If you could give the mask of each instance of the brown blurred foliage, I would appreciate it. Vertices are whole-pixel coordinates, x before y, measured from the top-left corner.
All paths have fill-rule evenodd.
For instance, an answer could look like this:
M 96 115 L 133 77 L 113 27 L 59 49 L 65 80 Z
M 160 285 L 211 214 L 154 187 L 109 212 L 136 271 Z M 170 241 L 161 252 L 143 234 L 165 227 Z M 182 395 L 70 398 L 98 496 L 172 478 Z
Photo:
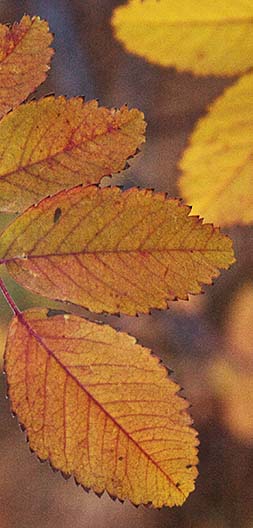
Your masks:
M 67 484 L 58 473 L 53 474 L 47 463 L 42 465 L 32 456 L 15 420 L 10 416 L 4 377 L 1 382 L 0 461 L 1 467 L 0 492 L 0 528 L 113 528 L 134 526 L 148 528 L 253 528 L 253 386 L 253 227 L 235 227 L 226 231 L 234 240 L 237 263 L 217 280 L 214 286 L 205 288 L 205 295 L 174 303 L 167 312 L 153 311 L 151 316 L 129 317 L 100 317 L 113 325 L 135 335 L 143 345 L 151 347 L 175 372 L 174 377 L 185 389 L 183 393 L 192 403 L 192 415 L 200 435 L 200 473 L 195 491 L 181 508 L 152 511 L 141 507 L 137 509 L 127 502 L 123 505 L 112 502 L 106 494 L 100 500 L 92 492 L 88 495 L 71 480 Z M 117 106 L 127 103 L 144 111 L 148 125 L 146 146 L 124 174 L 113 178 L 113 182 L 150 187 L 168 192 L 169 196 L 178 196 L 177 183 L 177 163 L 197 119 L 205 113 L 207 105 L 234 80 L 212 78 L 200 78 L 153 66 L 136 57 L 126 54 L 113 37 L 110 22 L 111 10 L 122 2 L 115 0 L 29 0 L 2 0 L 0 4 L 0 16 L 2 24 L 19 20 L 24 13 L 47 18 L 54 33 L 56 53 L 48 80 L 36 93 L 36 97 L 51 92 L 70 96 L 82 94 L 89 98 L 99 98 L 102 105 Z M 28 294 L 9 278 L 7 283 L 20 308 L 45 305 L 52 307 L 53 303 Z M 11 312 L 0 298 L 0 351 Z M 1 216 L 1 227 L 10 220 L 10 216 Z M 99 318 L 82 311 L 92 319 Z
M 217 354 L 214 360 L 210 366 L 210 379 L 222 410 L 224 424 L 238 440 L 248 446 L 252 446 L 253 432 L 253 363 L 252 359 L 253 347 L 253 281 L 251 282 L 246 282 L 237 292 L 228 309 L 228 315 L 224 331 L 223 343 L 223 354 Z

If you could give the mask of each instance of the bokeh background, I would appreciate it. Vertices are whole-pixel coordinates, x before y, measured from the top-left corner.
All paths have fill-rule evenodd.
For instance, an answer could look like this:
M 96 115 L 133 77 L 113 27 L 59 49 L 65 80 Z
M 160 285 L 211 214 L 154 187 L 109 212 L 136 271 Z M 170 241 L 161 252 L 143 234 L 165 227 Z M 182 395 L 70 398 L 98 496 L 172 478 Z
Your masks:
M 10 415 L 10 403 L 5 399 L 6 385 L 2 375 L 0 386 L 0 528 L 122 528 L 126 527 L 163 528 L 253 528 L 253 227 L 236 226 L 226 231 L 234 240 L 237 262 L 228 272 L 224 272 L 212 287 L 204 288 L 206 294 L 172 304 L 167 312 L 152 311 L 152 314 L 138 317 L 100 317 L 111 324 L 136 336 L 143 345 L 151 347 L 175 373 L 174 377 L 184 388 L 183 394 L 192 402 L 191 412 L 200 437 L 200 472 L 195 491 L 181 508 L 152 510 L 142 507 L 136 508 L 126 501 L 123 505 L 113 501 L 105 494 L 99 498 L 76 487 L 72 478 L 66 483 L 59 473 L 53 473 L 48 463 L 42 464 L 32 455 L 15 419 Z M 124 175 L 113 177 L 113 183 L 123 183 L 127 187 L 138 185 L 168 192 L 170 196 L 178 196 L 177 181 L 179 176 L 177 163 L 198 118 L 205 113 L 208 104 L 234 81 L 215 77 L 199 78 L 154 66 L 125 52 L 113 37 L 110 20 L 113 8 L 123 2 L 118 0 L 0 0 L 0 22 L 7 23 L 18 21 L 24 13 L 40 16 L 47 19 L 55 35 L 54 46 L 56 53 L 48 79 L 36 93 L 35 98 L 52 92 L 69 96 L 82 95 L 87 99 L 98 98 L 101 104 L 118 107 L 125 103 L 144 111 L 148 123 L 147 142 Z M 31 295 L 14 284 L 4 271 L 0 270 L 20 308 L 45 305 L 53 308 L 53 303 Z M 0 298 L 0 358 L 3 351 L 6 329 L 12 314 L 4 301 Z M 10 215 L 0 215 L 1 228 L 11 219 Z M 92 320 L 99 317 L 87 314 Z

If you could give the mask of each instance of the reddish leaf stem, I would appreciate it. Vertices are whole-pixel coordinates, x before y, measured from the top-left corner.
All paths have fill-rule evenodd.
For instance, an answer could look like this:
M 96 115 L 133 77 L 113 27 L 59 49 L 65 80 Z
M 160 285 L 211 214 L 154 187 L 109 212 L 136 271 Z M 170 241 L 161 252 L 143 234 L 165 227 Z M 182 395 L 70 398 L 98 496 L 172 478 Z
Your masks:
M 12 298 L 5 285 L 3 280 L 0 277 L 0 289 L 2 292 L 5 298 L 15 315 L 19 316 L 21 315 L 21 311 L 20 311 Z

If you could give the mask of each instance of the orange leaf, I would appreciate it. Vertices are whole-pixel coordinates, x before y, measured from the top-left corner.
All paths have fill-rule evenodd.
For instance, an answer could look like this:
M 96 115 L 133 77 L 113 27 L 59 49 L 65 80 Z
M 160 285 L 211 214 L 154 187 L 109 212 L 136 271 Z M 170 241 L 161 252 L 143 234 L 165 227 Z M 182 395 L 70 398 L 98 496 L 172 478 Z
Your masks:
M 75 98 L 67 100 L 63 97 L 47 97 L 37 102 L 35 101 L 21 106 L 5 118 L 0 124 L 0 155 L 1 159 L 0 176 L 0 209 L 6 211 L 20 211 L 46 195 L 54 193 L 62 189 L 82 183 L 86 184 L 99 182 L 103 176 L 119 171 L 125 167 L 127 158 L 135 153 L 138 146 L 144 142 L 145 123 L 141 112 L 136 109 L 128 110 L 126 106 L 117 111 L 113 109 L 99 108 L 97 101 L 84 102 L 82 98 Z
M 15 107 L 23 101 L 45 80 L 49 62 L 54 51 L 49 47 L 52 41 L 52 35 L 49 31 L 47 22 L 42 20 L 38 17 L 23 16 L 19 24 L 16 23 L 10 28 L 4 25 L 0 25 L 0 118 L 10 110 Z
M 99 494 L 106 489 L 110 495 L 123 499 L 128 498 L 135 504 L 150 503 L 154 507 L 181 505 L 194 488 L 194 480 L 196 476 L 197 450 L 196 432 L 190 427 L 191 421 L 187 411 L 188 403 L 176 394 L 180 387 L 168 378 L 167 371 L 157 357 L 151 355 L 149 350 L 138 345 L 133 337 L 117 332 L 109 326 L 97 324 L 72 315 L 49 317 L 46 309 L 33 309 L 14 317 L 8 334 L 5 362 L 12 408 L 27 431 L 31 448 L 42 460 L 49 459 L 53 466 L 68 475 L 73 474 L 77 482 Z
M 187 292 L 196 294 L 201 291 L 200 282 L 210 284 L 212 278 L 219 275 L 218 268 L 227 268 L 234 260 L 231 240 L 209 224 L 204 224 L 196 217 L 189 217 L 189 208 L 172 199 L 168 200 L 163 193 L 133 189 L 123 192 L 118 187 L 101 189 L 94 186 L 77 187 L 41 201 L 38 205 L 30 208 L 10 224 L 0 238 L 0 263 L 5 263 L 12 276 L 24 286 L 42 295 L 83 305 L 96 312 L 106 311 L 113 313 L 119 311 L 132 315 L 138 312 L 147 312 L 151 308 L 167 308 L 167 301 L 177 298 L 187 299 Z

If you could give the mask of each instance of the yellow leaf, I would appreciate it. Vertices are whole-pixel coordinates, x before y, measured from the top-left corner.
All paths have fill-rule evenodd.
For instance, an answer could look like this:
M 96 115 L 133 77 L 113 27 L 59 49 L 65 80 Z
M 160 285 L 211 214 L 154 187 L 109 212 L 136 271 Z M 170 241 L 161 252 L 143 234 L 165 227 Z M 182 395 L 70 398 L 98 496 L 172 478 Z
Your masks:
M 19 211 L 36 202 L 46 195 L 54 193 L 62 189 L 82 183 L 86 184 L 98 182 L 104 176 L 119 171 L 124 168 L 128 157 L 133 155 L 144 140 L 145 124 L 142 113 L 136 109 L 128 110 L 125 105 L 119 110 L 98 107 L 97 101 L 84 102 L 82 98 L 75 98 L 67 100 L 63 97 L 46 97 L 46 98 L 23 105 L 4 118 L 0 124 L 0 209 L 6 211 Z
M 233 86 L 226 90 L 224 94 L 210 106 L 208 115 L 199 121 L 192 135 L 189 146 L 186 150 L 180 163 L 180 167 L 183 173 L 179 181 L 180 192 L 185 200 L 193 206 L 193 212 L 204 216 L 207 220 L 219 225 L 246 224 L 253 222 L 253 143 L 252 139 L 253 129 L 253 99 L 251 95 L 253 88 L 253 74 L 248 74 L 243 77 Z
M 172 0 L 130 0 L 127 5 L 119 6 L 114 12 L 112 23 L 116 36 L 128 51 L 141 56 L 153 63 L 165 66 L 173 66 L 182 71 L 191 71 L 199 75 L 213 74 L 218 75 L 231 75 L 244 71 L 253 66 L 253 5 L 251 1 L 238 2 L 238 0 L 217 0 L 213 2 L 206 0 L 184 0 L 180 1 Z
M 134 189 L 123 192 L 117 187 L 103 189 L 93 186 L 84 188 L 79 186 L 43 200 L 36 206 L 31 207 L 9 225 L 0 238 L 0 263 L 5 263 L 13 278 L 29 289 L 47 297 L 83 305 L 96 312 L 122 312 L 132 315 L 138 312 L 148 312 L 150 308 L 167 308 L 167 301 L 177 298 L 187 299 L 187 293 L 201 293 L 200 283 L 210 284 L 213 278 L 219 275 L 218 268 L 228 268 L 234 259 L 231 240 L 209 224 L 204 224 L 196 217 L 188 216 L 190 209 L 174 199 L 167 200 L 163 193 Z
M 99 494 L 106 490 L 113 496 L 123 499 L 128 498 L 135 504 L 150 504 L 154 507 L 181 505 L 194 488 L 194 480 L 197 475 L 197 446 L 196 432 L 190 427 L 191 421 L 187 411 L 188 403 L 176 394 L 179 388 L 168 376 L 166 368 L 160 364 L 158 358 L 150 354 L 150 350 L 136 344 L 135 339 L 106 325 L 100 325 L 72 315 L 48 317 L 46 309 L 32 309 L 14 318 L 9 330 L 5 359 L 6 369 L 12 408 L 27 431 L 31 448 L 42 460 L 49 459 L 53 466 L 68 475 L 73 474 L 77 482 Z
M 54 51 L 49 47 L 52 41 L 52 36 L 46 22 L 37 17 L 24 16 L 18 25 L 16 22 L 12 27 L 0 25 L 0 118 L 10 110 L 18 105 L 44 81 L 49 67 L 48 65 Z

